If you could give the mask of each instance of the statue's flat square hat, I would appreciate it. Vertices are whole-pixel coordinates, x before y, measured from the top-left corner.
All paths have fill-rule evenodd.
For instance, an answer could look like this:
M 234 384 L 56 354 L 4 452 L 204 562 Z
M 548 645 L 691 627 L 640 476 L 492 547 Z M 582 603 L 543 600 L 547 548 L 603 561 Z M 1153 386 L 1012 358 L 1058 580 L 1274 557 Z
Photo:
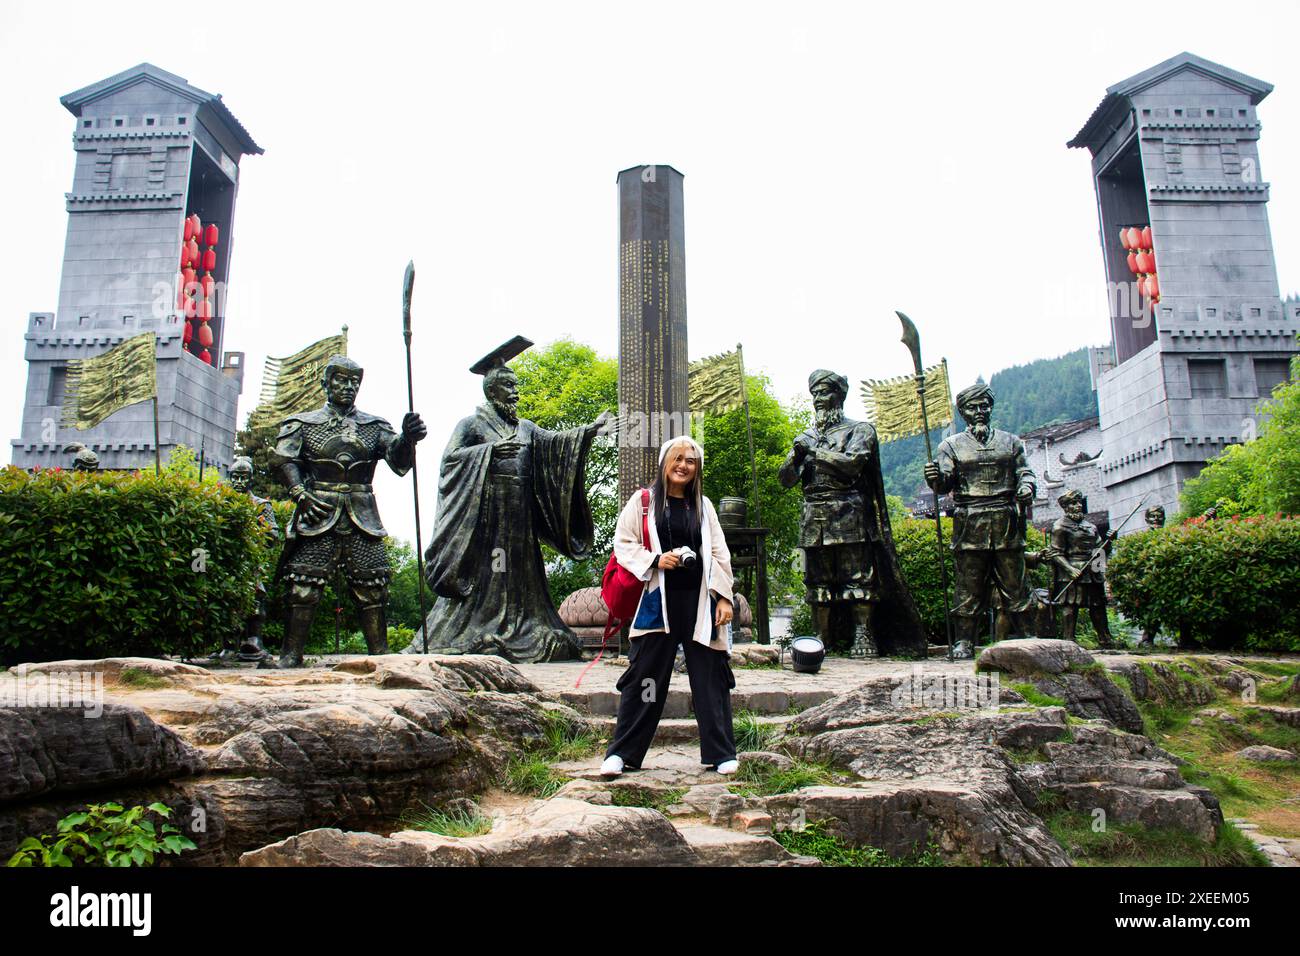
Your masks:
M 473 364 L 469 370 L 475 374 L 484 375 L 495 366 L 503 365 L 532 346 L 534 342 L 524 337 L 516 335 Z

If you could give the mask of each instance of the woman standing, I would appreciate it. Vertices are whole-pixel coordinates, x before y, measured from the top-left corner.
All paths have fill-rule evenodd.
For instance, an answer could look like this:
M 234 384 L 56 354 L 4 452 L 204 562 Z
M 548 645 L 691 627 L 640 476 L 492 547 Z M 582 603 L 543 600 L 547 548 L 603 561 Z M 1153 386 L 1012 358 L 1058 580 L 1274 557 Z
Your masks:
M 632 640 L 628 667 L 616 685 L 621 694 L 616 730 L 600 772 L 610 777 L 626 769 L 639 769 L 661 719 L 678 645 L 683 645 L 700 740 L 701 761 L 724 774 L 735 773 L 737 766 L 729 691 L 736 685 L 730 667 L 732 604 L 732 574 L 729 551 L 713 505 L 701 492 L 702 446 L 686 436 L 665 441 L 659 454 L 659 473 L 649 494 L 648 548 L 642 540 L 642 491 L 635 492 L 622 511 L 616 530 L 614 553 L 620 565 L 646 583 L 629 633 Z

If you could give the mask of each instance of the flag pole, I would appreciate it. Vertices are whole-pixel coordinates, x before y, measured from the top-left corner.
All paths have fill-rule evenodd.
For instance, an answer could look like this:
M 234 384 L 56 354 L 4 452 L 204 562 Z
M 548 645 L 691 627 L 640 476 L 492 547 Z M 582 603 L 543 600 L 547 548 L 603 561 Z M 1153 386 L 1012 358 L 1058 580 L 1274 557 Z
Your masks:
M 155 458 L 156 476 L 161 476 L 161 459 L 158 399 L 155 386 L 155 393 L 152 398 L 153 422 L 155 446 Z
M 747 384 L 744 373 L 743 350 L 741 343 L 737 343 L 737 352 L 740 375 L 740 383 L 746 422 L 749 454 L 750 459 L 754 515 L 753 527 L 761 527 L 761 515 L 758 494 L 758 488 L 755 451 L 748 398 Z
M 415 548 L 418 580 L 417 585 L 424 653 L 428 654 L 428 635 L 424 585 L 425 581 L 422 554 L 423 541 L 421 527 L 418 482 L 418 466 L 416 460 L 416 447 L 411 448 L 415 527 L 417 540 Z M 408 386 L 408 410 L 414 413 L 412 359 L 411 354 L 411 303 L 415 273 L 412 259 L 406 268 L 403 286 L 402 312 Z
M 905 314 L 896 311 L 903 327 L 902 341 L 908 348 L 913 358 L 918 399 L 920 403 L 922 423 L 928 462 L 934 461 L 925 397 L 925 375 L 921 358 L 919 334 L 914 324 Z M 934 510 L 938 555 L 944 599 L 945 623 L 949 662 L 953 660 L 953 631 L 951 617 L 949 584 L 944 549 L 941 519 L 940 493 L 933 488 L 934 498 Z

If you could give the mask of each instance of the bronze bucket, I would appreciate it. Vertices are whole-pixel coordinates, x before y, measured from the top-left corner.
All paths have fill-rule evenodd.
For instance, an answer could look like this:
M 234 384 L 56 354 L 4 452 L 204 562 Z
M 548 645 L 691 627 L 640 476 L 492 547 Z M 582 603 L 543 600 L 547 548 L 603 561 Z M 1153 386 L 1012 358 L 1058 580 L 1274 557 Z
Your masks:
M 720 501 L 718 516 L 719 522 L 724 529 L 747 527 L 747 500 L 739 497 L 723 497 Z

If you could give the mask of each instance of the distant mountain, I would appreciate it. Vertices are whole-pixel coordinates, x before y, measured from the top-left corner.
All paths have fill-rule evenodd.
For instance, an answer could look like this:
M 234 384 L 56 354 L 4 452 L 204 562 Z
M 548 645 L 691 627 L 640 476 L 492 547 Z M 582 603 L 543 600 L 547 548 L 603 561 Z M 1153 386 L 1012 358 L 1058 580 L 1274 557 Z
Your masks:
M 1087 349 L 1082 348 L 1056 358 L 1042 359 L 995 372 L 989 380 L 996 399 L 993 417 L 995 427 L 1019 433 L 1043 426 L 1098 415 L 1096 397 L 1091 387 Z M 886 491 L 909 501 L 923 480 L 922 469 L 925 458 L 924 436 L 918 435 L 881 445 L 881 463 Z M 932 432 L 932 442 L 936 445 L 943 435 L 939 429 Z

